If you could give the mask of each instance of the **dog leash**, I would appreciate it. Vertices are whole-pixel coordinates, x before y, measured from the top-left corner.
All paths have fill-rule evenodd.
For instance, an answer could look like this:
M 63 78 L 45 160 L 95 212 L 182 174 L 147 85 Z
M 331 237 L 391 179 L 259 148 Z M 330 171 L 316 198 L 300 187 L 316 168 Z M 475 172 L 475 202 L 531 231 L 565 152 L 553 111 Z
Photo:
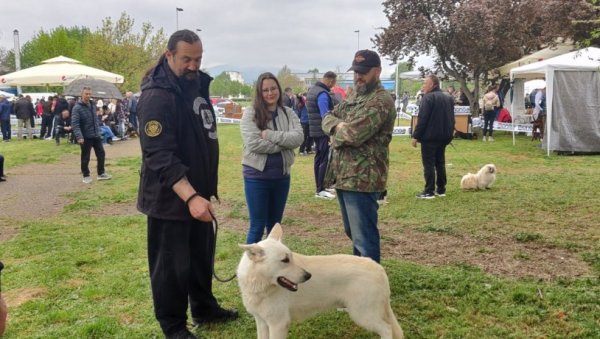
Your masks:
M 236 274 L 235 273 L 230 277 L 226 279 L 223 279 L 218 276 L 215 270 L 215 264 L 216 252 L 217 240 L 218 226 L 218 222 L 216 218 L 213 213 L 209 210 L 212 220 L 212 224 L 214 232 L 214 240 L 212 252 L 211 264 L 212 268 L 213 276 L 217 281 L 224 283 L 229 282 L 236 278 Z

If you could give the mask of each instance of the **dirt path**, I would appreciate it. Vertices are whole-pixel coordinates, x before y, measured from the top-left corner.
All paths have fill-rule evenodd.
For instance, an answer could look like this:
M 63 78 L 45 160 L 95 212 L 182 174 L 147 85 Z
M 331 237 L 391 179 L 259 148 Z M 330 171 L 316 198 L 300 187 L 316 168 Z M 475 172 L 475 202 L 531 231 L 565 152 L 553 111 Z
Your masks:
M 559 277 L 579 277 L 592 275 L 589 265 L 582 261 L 578 253 L 534 243 L 518 243 L 513 240 L 492 235 L 484 240 L 478 239 L 465 235 L 458 236 L 434 233 L 423 233 L 409 228 L 398 234 L 396 224 L 383 222 L 380 226 L 382 237 L 382 257 L 399 259 L 427 265 L 442 266 L 457 264 L 466 264 L 478 267 L 485 272 L 500 276 L 519 277 L 533 277 L 543 279 L 553 279 Z M 59 162 L 52 164 L 30 164 L 11 169 L 7 174 L 9 180 L 0 185 L 0 243 L 14 236 L 18 230 L 13 226 L 19 222 L 55 216 L 70 202 L 66 193 L 89 189 L 94 185 L 83 184 L 81 180 L 78 155 L 65 155 Z M 345 252 L 351 244 L 344 234 L 339 215 L 322 215 L 318 213 L 307 213 L 294 206 L 287 206 L 286 216 L 301 220 L 309 225 L 323 225 L 317 230 L 300 227 L 286 227 L 286 233 L 302 237 L 317 237 L 326 239 L 328 246 L 338 252 Z M 108 162 L 117 158 L 135 156 L 140 154 L 138 139 L 117 142 L 106 150 Z M 247 230 L 247 221 L 223 217 L 220 221 L 225 228 L 243 232 Z M 225 216 L 230 207 L 225 202 L 217 207 L 218 215 Z M 118 209 L 127 214 L 136 213 L 134 203 Z M 114 208 L 106 208 L 93 214 L 114 213 Z M 95 157 L 92 156 L 91 169 L 95 168 Z
M 0 243 L 14 236 L 16 230 L 14 226 L 17 221 L 35 220 L 54 216 L 61 212 L 68 203 L 67 193 L 75 192 L 91 187 L 83 183 L 79 165 L 79 155 L 65 154 L 57 163 L 47 164 L 30 164 L 12 168 L 6 172 L 8 180 L 0 185 L 1 194 L 0 199 Z M 140 148 L 138 139 L 115 142 L 112 146 L 105 147 L 107 161 L 122 157 L 136 156 L 140 154 Z M 95 173 L 96 160 L 93 154 L 90 164 L 90 169 Z M 67 147 L 79 147 L 74 144 Z

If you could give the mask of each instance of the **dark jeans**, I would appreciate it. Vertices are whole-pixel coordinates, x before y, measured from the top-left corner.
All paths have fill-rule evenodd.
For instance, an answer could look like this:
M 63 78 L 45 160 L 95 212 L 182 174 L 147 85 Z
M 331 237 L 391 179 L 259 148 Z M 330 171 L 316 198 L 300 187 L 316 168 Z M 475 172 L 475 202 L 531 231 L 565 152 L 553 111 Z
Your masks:
M 47 115 L 43 114 L 42 117 L 40 133 L 40 138 L 46 138 L 51 136 L 52 134 L 53 123 L 54 117 L 53 115 Z
M 198 221 L 181 221 L 165 220 L 148 217 L 148 258 L 152 293 L 155 315 L 164 333 L 169 335 L 186 328 L 188 301 L 190 306 L 192 317 L 198 318 L 207 316 L 219 306 L 212 292 L 212 255 L 214 243 L 214 236 L 212 224 Z M 182 203 L 180 200 L 172 203 Z
M 101 138 L 92 138 L 90 139 L 84 139 L 84 144 L 80 145 L 81 149 L 81 170 L 84 177 L 90 176 L 89 164 L 90 160 L 91 149 L 93 148 L 97 159 L 97 174 L 100 175 L 105 172 L 104 164 L 105 166 L 105 152 L 103 147 Z
M 434 194 L 435 187 L 437 183 L 437 192 L 441 194 L 445 193 L 447 180 L 446 178 L 445 163 L 445 150 L 447 146 L 445 142 L 421 142 L 421 148 L 422 162 L 424 169 L 425 186 L 424 191 L 425 193 Z M 436 178 L 436 173 L 437 175 L 437 181 Z
M 302 144 L 300 145 L 299 152 L 309 152 L 312 150 L 312 146 L 313 140 L 310 136 L 309 131 L 309 124 L 307 123 L 301 123 L 303 131 L 304 139 Z
M 377 201 L 383 192 L 359 192 L 336 189 L 337 197 L 339 202 L 346 235 L 353 241 L 353 255 L 359 256 L 368 257 L 379 263 L 380 261 L 380 235 L 377 227 L 378 221 L 378 212 L 379 205 Z
M 251 244 L 261 241 L 266 229 L 268 235 L 275 223 L 281 222 L 289 191 L 290 185 L 290 176 L 279 179 L 269 180 L 244 178 L 244 189 L 249 213 L 250 225 L 246 243 Z
M 316 185 L 316 193 L 323 191 L 325 188 L 323 184 L 325 176 L 329 158 L 329 137 L 327 136 L 320 137 L 314 138 L 316 151 L 314 161 L 314 170 Z
M 137 112 L 129 112 L 129 121 L 133 127 L 137 130 L 138 129 L 138 125 Z
M 61 143 L 60 142 L 60 138 L 63 137 L 68 137 L 69 144 L 70 143 L 74 143 L 75 141 L 75 137 L 73 132 L 71 131 L 66 131 L 63 126 L 60 125 L 55 128 L 54 138 L 57 144 Z M 48 131 L 48 135 L 51 135 L 50 131 Z
M 484 119 L 483 136 L 486 136 L 486 133 L 489 132 L 488 136 L 492 136 L 493 130 L 493 124 L 496 116 L 494 111 L 485 111 L 484 114 Z
M 11 127 L 10 120 L 1 120 L 0 122 L 0 126 L 3 139 L 4 140 L 10 140 L 11 138 Z

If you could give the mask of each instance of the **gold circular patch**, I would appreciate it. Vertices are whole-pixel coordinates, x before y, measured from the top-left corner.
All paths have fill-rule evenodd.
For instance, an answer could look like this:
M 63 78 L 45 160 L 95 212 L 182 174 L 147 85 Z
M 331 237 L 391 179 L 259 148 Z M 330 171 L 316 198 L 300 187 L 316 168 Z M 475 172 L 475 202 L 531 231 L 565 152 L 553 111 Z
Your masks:
M 151 120 L 146 123 L 145 128 L 145 133 L 150 137 L 155 137 L 159 135 L 162 131 L 162 126 L 159 122 L 155 120 Z

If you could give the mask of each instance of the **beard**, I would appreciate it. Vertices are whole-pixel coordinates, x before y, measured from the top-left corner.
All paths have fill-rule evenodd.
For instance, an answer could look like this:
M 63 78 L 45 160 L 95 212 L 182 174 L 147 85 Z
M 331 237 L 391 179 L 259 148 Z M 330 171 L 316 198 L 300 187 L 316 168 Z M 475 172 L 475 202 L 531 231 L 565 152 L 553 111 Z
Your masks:
M 377 83 L 376 79 L 372 80 L 374 81 L 364 83 L 360 83 L 354 82 L 354 89 L 355 93 L 359 96 L 363 95 L 369 92 L 374 89 Z
M 191 94 L 196 92 L 200 88 L 199 73 L 196 71 L 187 71 L 187 72 L 177 77 L 179 84 L 185 94 L 186 93 Z

